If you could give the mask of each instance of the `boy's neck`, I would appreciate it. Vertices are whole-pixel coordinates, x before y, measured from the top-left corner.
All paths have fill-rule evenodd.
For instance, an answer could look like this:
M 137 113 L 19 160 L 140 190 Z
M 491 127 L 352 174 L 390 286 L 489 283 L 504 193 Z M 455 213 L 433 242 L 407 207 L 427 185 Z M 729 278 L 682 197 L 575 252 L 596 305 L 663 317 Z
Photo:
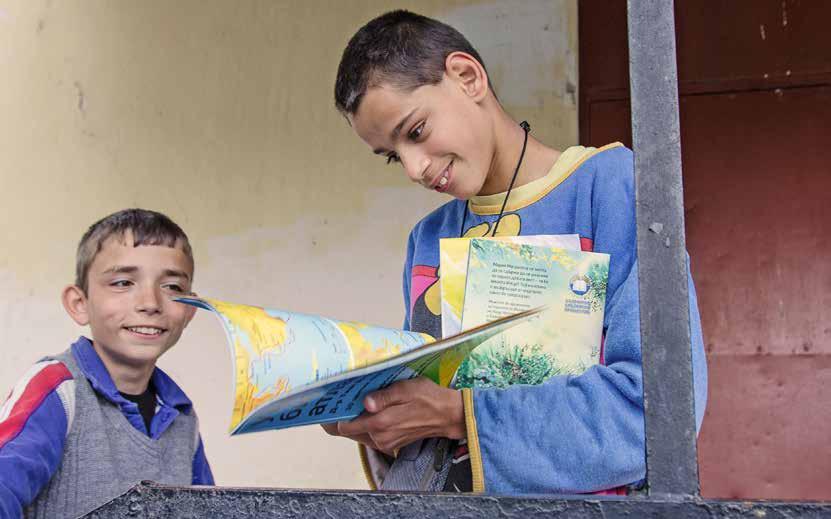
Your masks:
M 145 365 L 129 364 L 123 362 L 108 355 L 99 345 L 96 340 L 92 340 L 93 346 L 104 365 L 119 392 L 134 395 L 138 395 L 144 393 L 148 387 L 149 381 L 155 368 L 155 361 Z
M 522 151 L 522 147 L 526 132 L 506 113 L 500 108 L 494 125 L 495 149 L 490 169 L 482 189 L 477 195 L 490 195 L 507 191 L 509 187 Z M 545 145 L 529 134 L 526 150 L 514 184 L 514 188 L 527 184 L 546 175 L 559 157 L 561 152 Z

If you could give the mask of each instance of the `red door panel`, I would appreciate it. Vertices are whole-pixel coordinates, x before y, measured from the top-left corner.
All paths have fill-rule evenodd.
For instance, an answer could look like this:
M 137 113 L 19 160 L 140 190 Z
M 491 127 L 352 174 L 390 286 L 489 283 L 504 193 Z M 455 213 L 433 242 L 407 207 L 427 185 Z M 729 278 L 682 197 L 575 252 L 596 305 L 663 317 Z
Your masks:
M 828 50 L 827 22 L 831 17 L 831 2 L 803 0 L 676 1 L 676 18 L 687 241 L 698 292 L 710 374 L 708 409 L 698 444 L 702 492 L 706 497 L 831 500 L 831 229 L 831 54 Z M 581 142 L 597 146 L 618 140 L 631 145 L 626 38 L 625 2 L 580 0 Z
M 752 498 L 816 500 L 828 500 L 831 481 L 831 456 L 829 444 L 829 421 L 828 404 L 831 400 L 831 355 L 781 356 L 777 355 L 759 356 L 714 355 L 709 358 L 709 370 L 711 393 L 699 442 L 699 463 L 702 494 L 708 497 L 747 499 Z

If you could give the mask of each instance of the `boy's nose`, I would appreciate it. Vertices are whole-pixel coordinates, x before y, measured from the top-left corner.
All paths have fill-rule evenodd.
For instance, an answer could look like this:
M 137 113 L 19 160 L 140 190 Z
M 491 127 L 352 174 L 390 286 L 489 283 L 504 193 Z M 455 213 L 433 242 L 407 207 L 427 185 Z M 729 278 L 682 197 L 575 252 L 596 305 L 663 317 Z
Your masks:
M 414 151 L 404 154 L 405 153 L 400 154 L 400 159 L 407 175 L 410 180 L 422 184 L 426 181 L 425 177 L 430 165 L 430 160 L 427 156 Z
M 161 307 L 161 294 L 154 288 L 146 288 L 140 291 L 136 305 L 136 310 L 140 312 L 153 313 L 160 311 Z

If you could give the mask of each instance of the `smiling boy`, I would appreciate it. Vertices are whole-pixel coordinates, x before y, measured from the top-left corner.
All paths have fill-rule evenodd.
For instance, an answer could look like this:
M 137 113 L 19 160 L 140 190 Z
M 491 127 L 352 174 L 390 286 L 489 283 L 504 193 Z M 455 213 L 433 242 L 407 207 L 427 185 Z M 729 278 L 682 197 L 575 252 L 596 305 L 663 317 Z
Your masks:
M 82 336 L 63 353 L 41 360 L 26 373 L 0 410 L 0 516 L 77 517 L 95 509 L 145 479 L 175 485 L 214 484 L 198 429 L 198 420 L 188 397 L 156 364 L 157 359 L 175 344 L 194 314 L 194 308 L 172 301 L 176 297 L 191 292 L 194 264 L 188 238 L 178 225 L 160 213 L 135 208 L 114 213 L 91 226 L 78 245 L 75 283 L 62 291 L 62 304 L 75 323 L 90 327 L 91 339 Z
M 355 420 L 323 426 L 331 434 L 351 438 L 361 444 L 362 458 L 371 486 L 384 489 L 492 492 L 504 494 L 553 492 L 564 493 L 615 491 L 643 479 L 645 472 L 644 433 L 633 162 L 632 152 L 617 142 L 598 149 L 578 145 L 557 151 L 532 137 L 527 123 L 517 123 L 505 110 L 494 93 L 482 58 L 465 37 L 455 29 L 434 19 L 399 10 L 376 17 L 356 32 L 343 51 L 335 86 L 335 104 L 358 136 L 375 153 L 400 166 L 414 183 L 454 198 L 418 222 L 410 233 L 403 281 L 406 328 L 438 337 L 441 333 L 439 291 L 439 242 L 442 238 L 555 234 L 579 234 L 582 249 L 611 255 L 601 347 L 601 362 L 578 376 L 557 375 L 535 386 L 518 384 L 502 389 L 480 386 L 459 390 L 441 387 L 424 378 L 400 382 L 365 397 L 365 413 Z M 701 425 L 706 401 L 707 373 L 695 290 L 689 277 L 690 317 L 697 426 Z

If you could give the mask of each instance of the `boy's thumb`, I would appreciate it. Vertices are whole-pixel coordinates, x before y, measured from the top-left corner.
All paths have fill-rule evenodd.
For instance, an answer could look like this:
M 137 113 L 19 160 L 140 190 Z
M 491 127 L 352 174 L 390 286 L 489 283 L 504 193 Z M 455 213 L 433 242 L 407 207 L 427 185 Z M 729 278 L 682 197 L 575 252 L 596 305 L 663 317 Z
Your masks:
M 378 413 L 393 404 L 392 388 L 386 388 L 373 392 L 365 397 L 364 406 L 367 411 L 371 413 Z
M 377 391 L 370 395 L 366 396 L 364 402 L 364 406 L 367 412 L 376 413 L 383 409 L 383 405 L 381 403 L 383 400 L 383 398 L 378 398 L 381 391 Z

